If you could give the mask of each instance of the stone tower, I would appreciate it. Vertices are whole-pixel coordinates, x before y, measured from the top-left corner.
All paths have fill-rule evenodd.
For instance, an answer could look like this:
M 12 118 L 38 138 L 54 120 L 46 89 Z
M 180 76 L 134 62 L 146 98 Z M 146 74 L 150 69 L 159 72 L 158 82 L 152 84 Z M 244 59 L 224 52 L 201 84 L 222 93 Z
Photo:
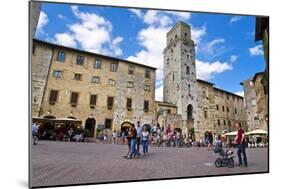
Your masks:
M 194 129 L 197 130 L 196 124 L 197 122 L 197 81 L 196 76 L 195 53 L 195 46 L 194 42 L 191 38 L 191 30 L 190 26 L 180 20 L 167 34 L 167 45 L 164 51 L 164 101 L 175 104 L 177 107 L 178 114 L 182 115 L 182 131 L 185 133 Z

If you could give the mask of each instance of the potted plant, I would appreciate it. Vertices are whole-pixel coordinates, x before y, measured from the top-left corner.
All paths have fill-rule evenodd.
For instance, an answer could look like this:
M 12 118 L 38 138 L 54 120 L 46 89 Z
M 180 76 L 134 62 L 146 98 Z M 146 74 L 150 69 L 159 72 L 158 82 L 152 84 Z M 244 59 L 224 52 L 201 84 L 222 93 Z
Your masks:
M 83 133 L 84 137 L 84 141 L 87 142 L 92 142 L 93 140 L 92 136 L 91 138 L 90 135 L 90 131 L 88 129 L 84 129 Z

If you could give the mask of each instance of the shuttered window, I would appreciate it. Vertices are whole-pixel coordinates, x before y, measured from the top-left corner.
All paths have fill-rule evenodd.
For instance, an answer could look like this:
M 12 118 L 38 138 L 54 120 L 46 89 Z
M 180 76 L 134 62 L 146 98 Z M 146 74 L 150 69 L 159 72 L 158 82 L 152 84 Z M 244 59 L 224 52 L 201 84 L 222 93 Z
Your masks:
M 108 97 L 107 102 L 107 106 L 110 111 L 113 107 L 114 98 L 112 97 Z
M 72 106 L 76 106 L 77 105 L 79 93 L 75 92 L 72 92 L 71 94 L 71 98 L 70 102 Z
M 84 56 L 78 55 L 77 54 L 76 64 L 79 65 L 83 65 L 84 63 Z
M 110 71 L 113 72 L 117 72 L 118 65 L 116 64 L 118 63 L 111 63 L 110 66 Z
M 148 112 L 149 108 L 149 101 L 145 100 L 144 103 L 144 111 L 147 112 Z
M 145 78 L 150 78 L 150 70 L 149 69 L 145 69 Z
M 105 128 L 107 129 L 111 129 L 112 125 L 112 119 L 105 119 Z
M 131 98 L 127 98 L 127 102 L 126 106 L 128 111 L 131 111 L 132 107 L 132 99 Z
M 90 98 L 90 106 L 93 107 L 96 105 L 97 99 L 97 95 L 91 95 Z
M 128 67 L 128 74 L 129 74 L 133 75 L 134 73 L 134 66 L 130 65 Z
M 65 60 L 65 53 L 62 51 L 58 51 L 57 57 L 57 61 L 64 62 Z
M 50 93 L 49 100 L 49 104 L 53 105 L 53 103 L 54 105 L 57 100 L 58 96 L 58 91 L 56 90 L 51 90 Z

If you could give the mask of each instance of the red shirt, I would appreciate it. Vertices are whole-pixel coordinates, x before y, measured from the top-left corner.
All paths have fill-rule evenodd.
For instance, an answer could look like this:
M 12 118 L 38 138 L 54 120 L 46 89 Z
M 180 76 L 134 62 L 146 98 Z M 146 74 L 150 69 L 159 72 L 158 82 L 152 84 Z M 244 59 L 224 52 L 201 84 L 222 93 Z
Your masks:
M 238 129 L 237 138 L 237 143 L 239 144 L 243 143 L 241 142 L 242 138 L 242 134 L 244 134 L 244 130 L 241 128 Z M 243 140 L 243 142 L 244 142 L 244 141 Z

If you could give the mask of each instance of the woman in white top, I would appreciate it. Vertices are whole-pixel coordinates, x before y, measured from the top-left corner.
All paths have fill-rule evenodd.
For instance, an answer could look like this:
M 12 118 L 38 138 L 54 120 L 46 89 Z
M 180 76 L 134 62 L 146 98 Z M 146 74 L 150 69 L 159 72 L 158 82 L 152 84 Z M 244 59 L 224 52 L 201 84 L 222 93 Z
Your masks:
M 143 153 L 145 156 L 145 153 L 148 153 L 148 143 L 149 133 L 146 127 L 144 127 L 144 129 L 141 135 L 142 139 Z

